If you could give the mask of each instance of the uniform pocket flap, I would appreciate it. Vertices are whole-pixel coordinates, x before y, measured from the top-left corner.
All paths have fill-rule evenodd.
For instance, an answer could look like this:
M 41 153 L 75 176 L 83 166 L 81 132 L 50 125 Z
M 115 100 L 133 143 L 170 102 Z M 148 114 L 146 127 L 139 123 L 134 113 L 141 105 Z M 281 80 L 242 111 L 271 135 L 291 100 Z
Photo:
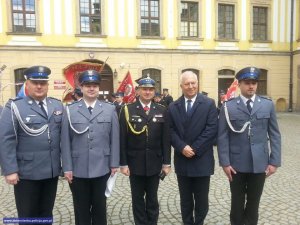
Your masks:
M 25 124 L 38 124 L 42 123 L 42 122 L 41 118 L 35 117 L 27 117 L 23 120 Z
M 237 120 L 245 120 L 249 119 L 240 114 L 230 114 L 229 116 L 230 120 L 234 120 L 232 121 Z
M 110 123 L 111 122 L 110 117 L 97 117 L 97 121 L 100 123 Z
M 270 117 L 270 113 L 266 113 L 268 112 L 264 113 L 260 112 L 262 113 L 257 113 L 257 119 L 271 118 Z
M 82 124 L 87 123 L 87 120 L 83 118 L 71 118 L 72 125 L 73 124 Z

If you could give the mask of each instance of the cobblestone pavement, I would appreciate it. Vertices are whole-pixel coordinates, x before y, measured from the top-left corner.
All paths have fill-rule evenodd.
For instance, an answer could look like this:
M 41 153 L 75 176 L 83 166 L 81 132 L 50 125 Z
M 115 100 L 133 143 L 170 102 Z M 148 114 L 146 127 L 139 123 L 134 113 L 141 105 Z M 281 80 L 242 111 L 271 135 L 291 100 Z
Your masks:
M 294 114 L 284 113 L 278 115 L 279 123 L 282 135 L 283 148 L 282 151 L 282 158 L 283 164 L 276 174 L 267 179 L 260 207 L 260 225 L 300 225 L 300 165 L 299 161 L 300 157 L 300 114 Z M 229 224 L 230 195 L 228 182 L 223 172 L 218 165 L 216 156 L 216 166 L 215 175 L 211 177 L 210 200 L 210 208 L 206 219 L 205 224 L 210 225 L 225 225 Z M 128 178 L 119 174 L 117 180 L 116 186 L 112 195 L 108 200 L 108 224 L 113 225 L 129 225 L 133 224 L 133 218 L 131 208 L 131 198 Z M 159 193 L 160 211 L 159 220 L 159 224 L 181 224 L 180 208 L 179 203 L 180 201 L 175 173 L 173 172 L 160 184 Z M 74 219 L 71 195 L 66 181 L 60 178 L 54 213 L 54 218 L 55 224 L 62 224 L 67 225 L 74 224 Z M 0 181 L 0 225 L 3 217 L 16 217 L 16 213 L 12 187 L 6 184 L 1 176 Z

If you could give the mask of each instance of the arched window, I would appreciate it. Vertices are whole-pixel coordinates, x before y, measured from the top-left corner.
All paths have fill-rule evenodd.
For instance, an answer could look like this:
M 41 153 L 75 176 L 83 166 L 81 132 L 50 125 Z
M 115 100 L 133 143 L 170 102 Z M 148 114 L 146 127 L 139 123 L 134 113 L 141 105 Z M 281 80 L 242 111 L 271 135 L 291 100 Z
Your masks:
M 142 77 L 147 77 L 148 73 L 150 77 L 154 80 L 155 80 L 156 84 L 155 85 L 155 91 L 161 93 L 161 70 L 152 68 L 150 68 L 142 70 Z
M 19 69 L 15 69 L 14 72 L 15 87 L 16 95 L 17 95 L 20 90 L 22 86 L 22 85 L 20 84 L 25 82 L 24 71 L 28 68 L 17 68 Z
M 257 94 L 259 95 L 263 95 L 263 96 L 267 95 L 267 73 L 268 71 L 264 69 L 259 69 L 261 70 L 261 74 L 259 78 L 258 83 Z

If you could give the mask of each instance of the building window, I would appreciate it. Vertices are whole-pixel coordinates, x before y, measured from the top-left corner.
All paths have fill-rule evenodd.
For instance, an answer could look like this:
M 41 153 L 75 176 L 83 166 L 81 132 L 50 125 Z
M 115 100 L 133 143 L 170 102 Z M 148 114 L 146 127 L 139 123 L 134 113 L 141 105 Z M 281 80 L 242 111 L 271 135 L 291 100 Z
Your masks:
M 234 5 L 226 4 L 218 4 L 218 38 L 221 39 L 235 39 L 235 7 Z
M 261 74 L 258 81 L 257 94 L 260 95 L 266 96 L 267 94 L 267 70 L 261 69 Z
M 36 19 L 35 4 L 35 0 L 13 0 L 11 1 L 12 5 L 12 22 L 13 32 L 17 32 L 32 33 L 36 32 Z
M 149 74 L 150 78 L 151 78 L 156 81 L 155 86 L 155 91 L 159 93 L 161 93 L 161 70 L 157 69 L 150 68 L 142 70 L 142 76 L 143 78 L 148 76 Z
M 18 94 L 22 86 L 21 84 L 20 86 L 20 84 L 25 82 L 24 71 L 28 68 L 20 68 L 15 70 L 14 71 L 15 84 L 15 91 L 16 95 Z
M 184 37 L 197 37 L 199 36 L 198 32 L 199 30 L 198 17 L 198 3 L 196 2 L 188 2 L 182 1 L 181 4 L 181 22 L 180 26 L 181 36 Z
M 101 4 L 100 0 L 81 0 L 79 1 L 80 15 L 80 33 L 83 34 L 101 34 L 102 30 L 101 23 Z
M 160 4 L 159 0 L 141 0 L 140 2 L 141 30 L 141 36 L 160 36 L 160 8 Z
M 268 30 L 267 23 L 268 17 L 267 12 L 268 14 L 268 8 L 266 7 L 253 7 L 253 40 L 262 40 L 264 41 L 268 39 L 267 34 Z

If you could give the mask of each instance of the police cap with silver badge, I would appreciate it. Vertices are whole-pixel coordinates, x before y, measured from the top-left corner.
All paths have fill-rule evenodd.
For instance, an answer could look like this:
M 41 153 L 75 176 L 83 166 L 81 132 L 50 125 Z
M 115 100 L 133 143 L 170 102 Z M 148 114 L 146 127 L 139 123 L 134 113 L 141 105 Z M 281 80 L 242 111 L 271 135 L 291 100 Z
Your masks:
M 51 70 L 47 67 L 45 66 L 32 66 L 24 71 L 24 75 L 25 79 L 29 80 L 44 81 L 48 81 L 49 79 L 49 74 L 51 74 Z
M 236 74 L 236 78 L 238 81 L 245 80 L 258 80 L 261 73 L 260 69 L 259 69 L 255 67 L 247 67 L 242 69 Z
M 93 83 L 100 84 L 101 78 L 100 73 L 94 70 L 85 70 L 87 71 L 83 71 L 80 75 L 79 78 L 79 82 L 81 85 L 87 83 Z
M 138 87 L 155 87 L 155 82 L 154 80 L 150 78 L 149 73 L 146 78 L 143 78 L 138 81 L 138 85 L 139 83 Z

